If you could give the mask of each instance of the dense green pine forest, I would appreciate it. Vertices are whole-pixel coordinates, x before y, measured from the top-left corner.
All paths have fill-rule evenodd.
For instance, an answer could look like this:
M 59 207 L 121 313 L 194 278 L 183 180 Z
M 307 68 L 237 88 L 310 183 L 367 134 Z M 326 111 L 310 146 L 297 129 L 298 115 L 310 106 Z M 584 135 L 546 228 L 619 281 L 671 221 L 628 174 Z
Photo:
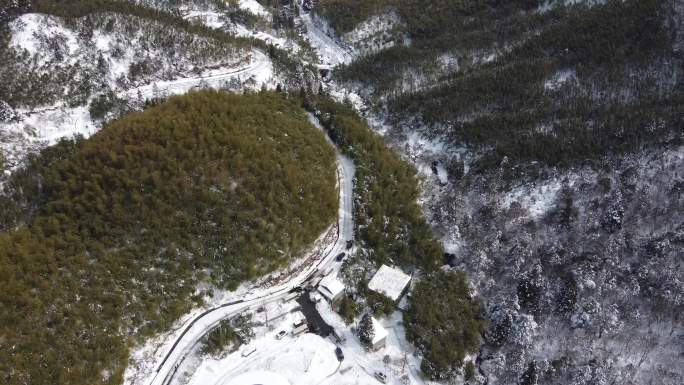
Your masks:
M 336 217 L 335 154 L 320 132 L 311 126 L 299 105 L 273 93 L 238 95 L 202 91 L 175 98 L 142 112 L 131 114 L 109 124 L 88 140 L 64 141 L 30 160 L 28 167 L 16 173 L 5 187 L 8 194 L 2 198 L 2 231 L 0 241 L 0 381 L 4 384 L 120 384 L 132 337 L 143 337 L 164 329 L 202 299 L 195 286 L 202 281 L 224 288 L 234 288 L 238 283 L 282 266 L 308 246 Z

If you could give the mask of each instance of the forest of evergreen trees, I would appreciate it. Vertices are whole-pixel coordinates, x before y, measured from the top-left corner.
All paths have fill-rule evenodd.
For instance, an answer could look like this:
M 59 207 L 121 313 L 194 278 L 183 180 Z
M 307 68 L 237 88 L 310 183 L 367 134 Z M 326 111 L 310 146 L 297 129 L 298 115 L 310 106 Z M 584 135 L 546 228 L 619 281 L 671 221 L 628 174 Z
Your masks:
M 437 271 L 420 280 L 416 285 L 409 299 L 409 308 L 403 316 L 408 340 L 412 342 L 424 356 L 420 369 L 432 380 L 453 378 L 463 365 L 466 354 L 476 353 L 481 343 L 481 336 L 485 332 L 487 324 L 483 317 L 480 303 L 473 298 L 466 274 L 462 272 L 452 272 Z
M 361 57 L 334 74 L 376 108 L 373 118 L 380 118 L 384 134 L 419 164 L 445 162 L 448 181 L 427 175 L 424 208 L 431 222 L 449 244 L 458 244 L 451 265 L 468 271 L 474 290 L 487 301 L 481 310 L 467 302 L 454 303 L 443 277 L 416 282 L 405 321 L 408 336 L 425 358 L 421 369 L 434 378 L 454 377 L 467 349 L 448 352 L 444 348 L 481 338 L 482 325 L 475 323 L 443 327 L 445 314 L 456 308 L 464 314 L 482 312 L 490 323 L 476 360 L 464 362 L 464 383 L 514 384 L 683 383 L 678 353 L 670 350 L 680 339 L 673 330 L 682 329 L 678 298 L 681 269 L 672 264 L 682 235 L 681 148 L 684 130 L 682 2 L 677 0 L 533 1 L 470 0 L 319 0 L 317 9 L 351 45 L 358 34 L 344 35 L 365 20 L 395 11 L 400 20 L 392 25 L 406 34 L 391 48 Z M 438 149 L 424 148 L 410 141 L 416 134 L 446 146 Z M 451 291 L 462 292 L 467 289 L 452 282 Z M 548 208 L 539 208 L 540 203 L 554 201 Z M 563 186 L 556 192 L 550 189 L 556 182 Z M 368 34 L 369 22 L 360 32 Z
M 408 271 L 420 270 L 423 276 L 412 293 L 409 307 L 404 314 L 407 338 L 414 343 L 424 356 L 422 371 L 432 379 L 451 377 L 463 364 L 464 354 L 477 352 L 485 326 L 481 317 L 480 304 L 472 297 L 465 273 L 444 273 L 440 270 L 443 260 L 442 247 L 434 236 L 418 205 L 419 188 L 415 169 L 386 146 L 382 138 L 371 131 L 366 122 L 348 105 L 335 102 L 324 96 L 305 99 L 306 108 L 316 112 L 331 138 L 355 163 L 356 169 L 354 209 L 357 241 L 362 247 L 362 255 L 356 255 L 349 260 L 359 268 L 370 261 L 376 268 L 382 264 L 397 265 Z M 396 304 L 387 297 L 367 289 L 364 276 L 354 283 L 358 295 L 363 296 L 367 310 L 378 316 L 386 316 L 396 310 Z M 359 308 L 346 296 L 340 306 L 340 312 L 347 321 L 357 315 Z
M 673 35 L 669 16 L 673 3 L 668 0 L 645 0 L 611 1 L 597 5 L 556 6 L 542 12 L 538 11 L 545 1 L 448 1 L 382 0 L 374 2 L 350 0 L 323 0 L 319 9 L 342 32 L 384 7 L 396 9 L 405 23 L 405 32 L 412 38 L 409 46 L 400 45 L 360 59 L 337 72 L 344 79 L 370 86 L 376 98 L 384 101 L 394 124 L 419 121 L 428 136 L 440 135 L 455 145 L 465 145 L 484 152 L 475 169 L 489 169 L 500 164 L 504 158 L 514 161 L 538 161 L 550 165 L 567 165 L 610 153 L 624 153 L 655 144 L 681 142 L 684 90 L 682 83 L 682 59 L 673 52 Z M 440 72 L 437 64 L 441 55 L 453 55 L 458 61 L 459 69 L 451 73 Z M 406 83 L 406 73 L 418 73 L 419 81 Z M 559 74 L 567 78 L 548 86 Z
M 308 110 L 317 112 L 321 121 L 331 138 L 344 153 L 352 158 L 356 164 L 354 212 L 357 238 L 370 253 L 368 257 L 377 264 L 395 264 L 408 269 L 420 268 L 430 271 L 442 262 L 442 251 L 423 215 L 417 201 L 419 194 L 418 182 L 415 169 L 397 154 L 386 147 L 383 139 L 372 131 L 367 124 L 349 105 L 338 103 L 323 95 L 304 100 Z
M 313 128 L 297 103 L 276 94 L 264 93 L 243 96 L 213 92 L 200 92 L 172 98 L 163 104 L 110 123 L 89 140 L 65 141 L 34 158 L 7 183 L 2 201 L 2 232 L 0 238 L 0 381 L 4 384 L 119 384 L 124 369 L 131 337 L 143 337 L 164 329 L 203 298 L 196 290 L 196 284 L 202 280 L 226 289 L 281 266 L 307 246 L 333 221 L 337 212 L 334 153 L 320 132 Z

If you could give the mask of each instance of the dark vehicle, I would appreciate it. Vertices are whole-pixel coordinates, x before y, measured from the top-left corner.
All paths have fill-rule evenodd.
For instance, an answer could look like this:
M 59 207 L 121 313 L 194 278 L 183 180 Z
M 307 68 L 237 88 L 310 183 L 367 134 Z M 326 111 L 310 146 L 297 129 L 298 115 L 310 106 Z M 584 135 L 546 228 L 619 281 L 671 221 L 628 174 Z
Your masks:
M 353 240 L 348 240 L 346 243 L 346 249 L 349 250 L 353 245 Z
M 340 260 L 341 262 L 344 257 L 345 257 L 346 253 L 345 252 L 341 252 L 343 253 L 338 254 L 335 259 L 339 262 Z
M 340 362 L 344 360 L 344 355 L 341 348 L 340 347 L 336 347 L 335 352 L 337 358 Z
M 387 378 L 385 374 L 382 372 L 376 372 L 375 371 L 374 376 L 379 382 L 383 383 L 383 384 L 387 382 Z
M 277 340 L 281 340 L 287 333 L 285 330 L 281 330 L 275 337 Z

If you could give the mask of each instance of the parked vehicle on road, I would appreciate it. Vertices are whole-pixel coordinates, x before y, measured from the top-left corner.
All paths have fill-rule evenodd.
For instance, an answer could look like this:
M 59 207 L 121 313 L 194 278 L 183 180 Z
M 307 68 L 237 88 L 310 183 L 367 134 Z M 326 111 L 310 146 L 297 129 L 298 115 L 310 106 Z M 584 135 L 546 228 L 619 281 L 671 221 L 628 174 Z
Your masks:
M 387 383 L 387 376 L 382 372 L 375 372 L 374 375 L 375 378 L 380 382 L 384 384 Z
M 344 355 L 341 348 L 340 347 L 336 347 L 335 352 L 336 356 L 338 361 L 342 362 L 344 359 Z
M 346 253 L 344 252 L 341 253 L 336 256 L 336 261 L 343 261 L 341 260 L 345 257 Z
M 285 335 L 286 337 L 287 332 L 285 330 L 281 330 L 278 334 L 277 333 L 275 337 L 277 340 L 281 340 Z

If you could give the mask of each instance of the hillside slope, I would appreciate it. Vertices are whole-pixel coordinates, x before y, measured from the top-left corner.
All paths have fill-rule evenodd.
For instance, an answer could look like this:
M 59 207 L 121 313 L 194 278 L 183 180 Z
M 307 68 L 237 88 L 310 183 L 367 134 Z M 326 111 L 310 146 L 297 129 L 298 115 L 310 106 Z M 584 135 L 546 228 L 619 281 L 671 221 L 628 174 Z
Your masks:
M 5 160 L 4 166 L 11 171 L 22 164 L 28 154 L 54 143 L 60 138 L 80 134 L 88 136 L 97 131 L 104 121 L 144 108 L 146 102 L 195 89 L 207 88 L 240 90 L 245 89 L 275 88 L 278 82 L 286 84 L 292 76 L 293 68 L 282 51 L 268 44 L 278 44 L 279 39 L 266 33 L 254 37 L 244 26 L 269 25 L 265 15 L 258 16 L 243 9 L 236 4 L 212 0 L 204 2 L 140 2 L 113 0 L 55 2 L 50 0 L 26 2 L 23 7 L 0 4 L 1 17 L 7 21 L 0 24 L 0 132 L 0 155 Z
M 487 300 L 486 311 L 490 326 L 477 359 L 477 383 L 571 384 L 598 383 L 680 383 L 684 377 L 678 357 L 682 349 L 682 278 L 684 268 L 678 260 L 681 253 L 684 205 L 681 192 L 683 178 L 684 86 L 682 79 L 682 8 L 676 1 L 509 1 L 319 0 L 313 12 L 330 24 L 344 42 L 362 54 L 353 62 L 334 71 L 338 84 L 359 94 L 371 108 L 369 119 L 390 144 L 418 166 L 424 177 L 422 207 L 446 248 L 445 262 L 468 273 L 476 292 Z
M 281 267 L 296 256 L 333 222 L 337 212 L 334 153 L 321 132 L 312 127 L 301 108 L 278 95 L 266 93 L 243 96 L 203 91 L 169 99 L 166 103 L 112 122 L 90 139 L 74 142 L 64 141 L 33 159 L 27 168 L 13 175 L 2 194 L 2 232 L 0 236 L 0 317 L 0 376 L 5 384 L 121 384 L 130 339 L 161 331 L 204 298 L 196 286 L 202 282 L 221 288 L 235 288 L 238 283 Z

